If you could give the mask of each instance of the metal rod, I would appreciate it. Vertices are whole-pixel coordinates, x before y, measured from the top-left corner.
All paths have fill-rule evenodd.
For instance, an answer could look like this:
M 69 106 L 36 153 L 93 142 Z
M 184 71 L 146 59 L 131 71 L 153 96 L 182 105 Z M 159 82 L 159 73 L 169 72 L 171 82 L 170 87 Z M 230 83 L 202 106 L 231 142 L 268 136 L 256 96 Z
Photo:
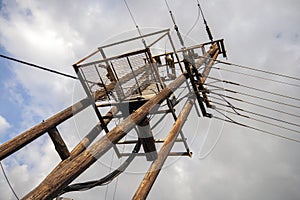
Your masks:
M 135 144 L 139 141 L 137 140 L 128 140 L 124 141 L 120 141 L 116 144 Z M 165 141 L 165 139 L 155 139 L 154 142 L 157 143 L 164 143 Z M 180 139 L 176 139 L 175 142 L 183 142 L 183 141 L 188 139 L 185 138 L 184 140 Z
M 171 30 L 169 29 L 166 29 L 162 30 L 154 32 L 140 36 L 139 36 L 125 40 L 121 41 L 106 45 L 99 47 L 101 48 L 105 48 L 113 46 L 124 43 L 139 39 L 140 39 L 154 35 L 166 32 L 168 32 Z

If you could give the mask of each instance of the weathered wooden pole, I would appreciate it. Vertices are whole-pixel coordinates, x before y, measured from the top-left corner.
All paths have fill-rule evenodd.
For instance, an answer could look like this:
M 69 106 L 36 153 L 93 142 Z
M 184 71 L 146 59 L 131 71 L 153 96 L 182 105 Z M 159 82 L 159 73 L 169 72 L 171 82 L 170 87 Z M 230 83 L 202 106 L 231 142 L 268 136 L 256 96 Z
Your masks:
M 195 100 L 195 96 L 193 96 L 193 98 L 188 99 L 180 114 L 168 135 L 159 152 L 158 157 L 152 164 L 143 179 L 132 199 L 135 200 L 145 200 L 150 191 L 162 167 L 170 152 L 179 133 L 185 121 L 188 116 L 193 104 L 194 104 Z M 210 56 L 212 57 L 208 63 L 203 73 L 204 75 L 201 79 L 202 84 L 204 84 L 207 78 L 213 64 L 219 53 L 218 49 L 214 50 L 216 51 L 210 52 Z M 216 44 L 211 47 L 216 48 Z
M 56 127 L 58 125 L 71 117 L 76 114 L 90 105 L 88 99 L 84 99 L 80 101 L 60 112 L 45 120 L 41 123 L 35 126 L 24 132 L 12 139 L 6 142 L 0 146 L 0 160 L 2 160 L 13 153 L 17 151 L 34 140 L 42 135 L 52 128 Z
M 6 142 L 0 146 L 0 161 L 22 148 L 53 128 L 70 118 L 90 105 L 90 101 L 88 99 L 84 99 L 67 108 L 45 120 L 41 123 L 35 126 Z M 103 89 L 96 91 L 94 95 L 95 100 L 97 100 L 104 96 L 106 96 L 108 92 L 113 90 L 115 86 L 115 83 L 112 83 L 105 87 L 108 91 Z M 120 82 L 125 83 L 133 78 L 133 74 L 129 73 L 131 74 L 127 74 L 120 78 Z M 135 69 L 135 74 L 141 74 L 146 70 L 148 66 L 146 65 L 136 70 Z
M 159 152 L 157 159 L 153 162 L 148 171 L 144 177 L 140 185 L 132 199 L 135 200 L 142 200 L 146 198 L 163 165 L 175 142 L 176 138 L 177 138 L 182 127 L 186 120 L 195 101 L 195 97 L 193 97 L 188 99 L 177 119 L 168 135 Z
M 32 191 L 22 199 L 49 199 L 53 198 L 58 195 L 60 191 L 64 188 L 89 167 L 99 158 L 105 153 L 116 143 L 130 131 L 136 124 L 140 123 L 142 119 L 146 116 L 155 105 L 159 104 L 181 85 L 186 78 L 184 73 L 173 82 L 167 87 L 160 91 L 157 95 L 152 98 L 142 106 L 130 115 L 123 121 L 109 132 L 103 137 L 81 153 L 73 159 L 66 159 L 63 165 L 53 171 L 45 178 L 43 182 Z
M 63 160 L 67 159 L 70 155 L 70 153 L 68 149 L 59 132 L 57 128 L 56 127 L 49 129 L 48 133 L 55 147 L 55 148 L 59 155 L 62 160 Z
M 42 182 L 42 183 L 24 197 L 23 199 L 29 199 L 33 200 L 38 199 L 50 199 L 55 197 L 67 186 L 83 172 L 95 162 L 99 158 L 104 154 L 115 144 L 131 130 L 135 125 L 140 123 L 147 115 L 151 110 L 154 107 L 159 104 L 172 94 L 181 84 L 185 82 L 186 78 L 186 73 L 183 73 L 165 88 L 134 112 L 125 119 L 117 126 L 110 131 L 104 136 L 80 154 L 74 158 L 69 158 L 62 162 L 59 168 L 55 168 Z M 217 49 L 217 47 L 213 47 L 207 52 L 210 54 L 214 53 Z M 201 57 L 199 64 L 203 64 L 206 59 Z

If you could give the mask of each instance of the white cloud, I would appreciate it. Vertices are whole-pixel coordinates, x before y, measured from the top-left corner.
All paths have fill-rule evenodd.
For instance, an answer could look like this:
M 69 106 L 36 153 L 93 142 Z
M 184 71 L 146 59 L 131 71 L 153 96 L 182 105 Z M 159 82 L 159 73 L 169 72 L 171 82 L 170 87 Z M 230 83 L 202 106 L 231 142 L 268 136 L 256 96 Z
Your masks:
M 199 161 L 195 155 L 193 159 L 181 159 L 161 172 L 150 194 L 150 199 L 158 199 L 165 197 L 176 199 L 219 199 L 284 199 L 292 199 L 300 194 L 294 187 L 299 187 L 299 146 L 233 126 L 225 125 L 223 136 L 212 154 L 205 160 Z M 0 17 L 0 43 L 12 56 L 74 75 L 71 65 L 95 48 L 103 41 L 112 35 L 135 28 L 123 2 L 105 1 L 3 1 L 7 6 L 8 18 Z M 300 57 L 299 51 L 300 41 L 299 34 L 300 6 L 297 0 L 240 1 L 236 0 L 218 1 L 203 1 L 202 6 L 215 38 L 224 38 L 230 61 L 253 66 L 260 66 L 265 69 L 300 77 L 299 67 Z M 15 77 L 8 86 L 15 98 L 23 105 L 20 111 L 22 131 L 48 117 L 72 103 L 73 81 L 18 64 L 13 66 Z M 59 161 L 51 141 L 45 136 L 5 161 L 9 176 L 18 193 L 24 195 L 44 178 Z M 140 27 L 173 27 L 163 1 L 139 1 L 127 0 Z M 190 28 L 197 13 L 196 2 L 169 1 L 179 27 L 183 33 Z M 116 198 L 130 198 L 137 188 L 142 175 L 125 174 L 120 176 Z M 74 146 L 79 139 L 73 125 L 88 119 L 82 116 L 70 121 L 60 127 L 62 135 L 70 146 Z M 103 176 L 109 170 L 97 163 L 87 171 L 79 180 L 92 179 Z M 105 187 L 86 192 L 66 195 L 78 199 L 99 199 L 99 196 L 105 196 Z M 208 40 L 201 20 L 190 36 L 200 42 Z M 150 164 L 139 158 L 129 170 L 146 169 Z M 8 122 L 0 115 L 0 131 L 3 132 L 18 122 Z M 30 98 L 26 100 L 13 89 L 20 83 Z M 283 87 L 278 90 L 299 97 L 300 92 L 298 88 L 293 90 Z M 253 83 L 257 88 L 265 87 L 271 91 L 275 90 L 273 84 L 266 85 L 259 82 Z M 201 143 L 196 139 L 191 147 L 196 155 Z M 189 137 L 194 133 L 190 123 L 184 131 Z M 83 132 L 88 131 L 91 121 L 78 128 Z M 228 77 L 249 83 L 249 78 L 230 76 Z M 108 195 L 112 197 L 115 185 L 110 185 Z M 1 180 L 0 191 L 8 187 Z M 6 191 L 4 198 L 13 199 Z M 104 163 L 109 163 L 111 158 L 109 155 Z M 116 158 L 114 164 L 120 163 Z M 34 176 L 34 180 L 28 179 Z M 196 134 L 205 133 L 200 131 Z
M 7 129 L 11 127 L 11 126 L 4 117 L 0 115 L 0 132 L 4 133 Z

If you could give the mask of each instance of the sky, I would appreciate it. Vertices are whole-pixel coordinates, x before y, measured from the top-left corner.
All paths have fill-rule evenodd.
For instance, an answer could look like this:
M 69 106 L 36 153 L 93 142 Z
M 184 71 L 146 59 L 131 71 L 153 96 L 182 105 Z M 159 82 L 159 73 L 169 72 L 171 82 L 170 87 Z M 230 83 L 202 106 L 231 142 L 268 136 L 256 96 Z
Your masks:
M 189 144 L 194 154 L 193 158 L 168 158 L 167 162 L 149 194 L 148 199 L 298 199 L 300 182 L 300 144 L 214 119 L 197 118 L 194 109 L 183 129 L 187 136 Z M 124 32 L 137 32 L 123 1 L 112 0 L 92 1 L 70 1 L 0 0 L 0 53 L 73 75 L 72 64 L 108 41 L 121 37 Z M 224 38 L 229 62 L 235 63 L 300 78 L 300 2 L 296 0 L 279 0 L 253 1 L 223 0 L 206 1 L 202 0 L 201 5 L 215 39 Z M 3 143 L 84 97 L 80 83 L 71 79 L 35 69 L 0 58 L 0 142 Z M 18 196 L 22 197 L 30 191 L 47 176 L 60 160 L 48 136 L 44 136 L 2 161 L 8 176 Z M 132 197 L 150 163 L 141 158 L 137 158 L 127 171 L 107 187 L 96 188 L 89 191 L 69 193 L 64 196 L 79 199 L 128 199 Z M 164 1 L 160 0 L 147 1 L 127 0 L 128 4 L 141 30 L 151 29 L 174 28 Z M 70 150 L 80 139 L 96 122 L 95 115 L 89 109 L 58 127 Z M 213 70 L 212 75 L 269 91 L 300 98 L 300 88 L 221 71 Z M 185 35 L 193 25 L 197 17 L 197 1 L 168 0 L 181 33 Z M 95 179 L 106 175 L 110 170 L 107 166 L 118 166 L 121 162 L 110 152 L 102 158 L 76 180 L 80 181 Z M 200 43 L 208 41 L 201 19 L 189 35 L 190 41 Z M 297 118 L 263 110 L 235 102 L 238 106 L 298 124 Z M 253 126 L 300 140 L 296 133 L 251 121 Z M 6 182 L 0 171 L 0 199 L 15 199 Z M 292 108 L 270 102 L 267 106 L 300 115 L 299 108 Z M 258 75 L 295 84 L 300 84 L 295 80 L 285 79 L 267 74 Z M 299 102 L 279 97 L 279 101 L 299 106 Z M 219 64 L 219 66 L 245 73 L 251 72 Z M 171 125 L 164 122 L 155 132 L 160 132 Z M 216 146 L 207 157 L 201 158 L 216 142 Z M 267 98 L 276 98 L 256 91 L 254 94 Z M 262 101 L 248 97 L 246 99 L 263 105 Z M 173 40 L 178 40 L 173 32 Z M 240 90 L 246 94 L 249 90 Z M 299 127 L 292 126 L 298 131 Z

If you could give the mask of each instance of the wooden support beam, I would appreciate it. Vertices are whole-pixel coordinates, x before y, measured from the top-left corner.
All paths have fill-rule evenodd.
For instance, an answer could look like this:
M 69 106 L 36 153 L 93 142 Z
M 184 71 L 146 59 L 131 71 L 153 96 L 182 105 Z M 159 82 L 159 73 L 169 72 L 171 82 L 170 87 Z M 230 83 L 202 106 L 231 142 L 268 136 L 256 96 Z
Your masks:
M 0 146 L 0 160 L 2 160 L 13 153 L 17 151 L 23 147 L 39 137 L 52 128 L 55 127 L 64 121 L 76 114 L 90 105 L 88 99 L 83 99 L 75 104 L 60 112 L 45 120 L 41 123 L 35 126 L 24 132 L 12 139 L 6 142 Z
M 59 168 L 55 168 L 44 180 L 41 184 L 24 197 L 24 199 L 50 199 L 56 197 L 63 188 L 64 188 L 90 166 L 113 146 L 113 143 L 116 143 L 123 137 L 137 124 L 147 115 L 151 108 L 160 103 L 185 81 L 185 75 L 181 75 L 176 80 L 147 102 L 137 110 L 124 120 L 116 127 L 95 143 L 73 159 L 67 159 L 61 164 Z
M 201 78 L 202 84 L 204 84 L 211 70 L 213 64 L 219 53 L 219 49 L 217 49 L 212 55 L 211 53 L 211 58 L 210 58 L 208 63 L 204 69 L 202 73 L 202 80 Z M 216 49 L 217 45 L 215 42 L 212 47 L 215 47 Z
M 161 148 L 159 152 L 158 157 L 152 164 L 149 169 L 132 199 L 135 200 L 145 200 L 158 175 L 173 146 L 177 137 L 178 137 L 180 131 L 188 116 L 195 101 L 195 100 L 194 96 L 193 98 L 189 98 L 186 103 L 178 117 L 167 137 Z
M 49 129 L 48 133 L 55 147 L 55 148 L 59 155 L 62 160 L 63 160 L 67 159 L 70 155 L 70 153 L 68 149 L 59 132 L 57 128 L 56 127 Z
M 73 159 L 69 158 L 61 162 L 60 167 L 55 168 L 40 184 L 22 199 L 29 199 L 33 200 L 38 199 L 50 199 L 56 197 L 59 193 L 82 173 L 100 158 L 104 154 L 115 144 L 129 132 L 134 126 L 142 121 L 152 109 L 162 102 L 177 89 L 180 85 L 184 83 L 186 79 L 186 73 L 183 73 L 165 88 L 163 89 L 155 96 L 121 122 L 121 123 L 110 131 L 103 137 L 89 147 L 80 154 Z M 208 51 L 211 53 L 216 51 L 217 47 L 216 48 L 212 48 Z M 199 62 L 203 64 L 205 60 L 203 57 Z

